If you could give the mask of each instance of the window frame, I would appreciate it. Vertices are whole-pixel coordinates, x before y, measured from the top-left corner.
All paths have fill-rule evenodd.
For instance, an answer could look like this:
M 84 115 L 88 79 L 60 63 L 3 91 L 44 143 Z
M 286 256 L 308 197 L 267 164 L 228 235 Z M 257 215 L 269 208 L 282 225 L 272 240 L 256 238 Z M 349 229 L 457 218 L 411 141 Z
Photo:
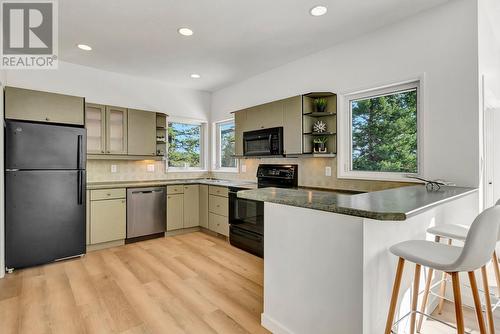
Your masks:
M 200 130 L 200 167 L 175 167 L 169 166 L 169 152 L 168 137 L 167 140 L 167 145 L 166 168 L 167 172 L 207 172 L 207 142 L 208 144 L 207 135 L 207 122 L 205 121 L 189 119 L 168 117 L 167 122 L 167 130 L 170 123 L 178 123 L 190 125 L 197 125 L 201 127 Z M 168 129 L 167 134 L 168 136 Z
M 423 125 L 423 95 L 423 78 L 420 78 L 399 83 L 392 84 L 346 94 L 342 98 L 343 109 L 338 115 L 339 127 L 338 131 L 339 149 L 337 162 L 338 178 L 384 181 L 409 182 L 421 182 L 411 177 L 422 177 L 424 174 L 424 170 L 423 136 L 424 132 Z M 372 98 L 411 90 L 417 88 L 417 173 L 389 172 L 361 171 L 356 171 L 352 169 L 352 118 L 351 101 Z
M 235 158 L 236 162 L 236 167 L 222 167 L 221 162 L 222 158 L 221 153 L 222 152 L 221 147 L 220 133 L 221 133 L 220 129 L 222 125 L 226 124 L 231 123 L 235 126 L 235 121 L 233 117 L 229 119 L 222 120 L 213 123 L 213 143 L 215 143 L 213 153 L 213 159 L 212 163 L 214 171 L 223 172 L 232 172 L 237 173 L 239 170 L 239 159 Z

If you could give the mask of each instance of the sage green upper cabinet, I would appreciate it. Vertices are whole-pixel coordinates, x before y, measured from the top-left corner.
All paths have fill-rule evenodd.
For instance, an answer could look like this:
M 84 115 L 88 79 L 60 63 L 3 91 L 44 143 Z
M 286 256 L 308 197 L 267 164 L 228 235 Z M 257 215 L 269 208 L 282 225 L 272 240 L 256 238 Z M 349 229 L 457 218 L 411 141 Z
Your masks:
M 247 112 L 246 110 L 242 110 L 234 113 L 235 121 L 235 155 L 243 155 L 243 132 L 246 131 L 246 120 Z
M 106 108 L 102 105 L 86 103 L 85 112 L 86 118 L 87 140 L 87 153 L 97 154 L 101 154 L 105 153 L 106 141 L 105 137 L 106 129 Z
M 86 103 L 85 105 L 86 115 L 87 141 L 87 153 L 92 154 L 127 154 L 127 109 L 125 108 Z
M 128 154 L 131 155 L 156 156 L 156 113 L 145 111 L 132 109 L 128 109 Z
M 257 106 L 247 109 L 246 113 L 246 117 L 245 126 L 248 130 L 256 130 L 260 129 L 278 127 L 283 126 L 283 101 L 277 101 Z
M 11 119 L 35 121 L 77 125 L 84 125 L 84 98 L 53 93 L 44 92 L 32 90 L 13 87 L 5 87 L 5 118 Z
M 302 152 L 302 96 L 296 96 L 283 100 L 283 125 L 284 152 L 286 154 L 301 154 Z
M 127 154 L 127 109 L 122 107 L 106 106 L 106 140 L 107 144 L 106 151 L 107 154 Z

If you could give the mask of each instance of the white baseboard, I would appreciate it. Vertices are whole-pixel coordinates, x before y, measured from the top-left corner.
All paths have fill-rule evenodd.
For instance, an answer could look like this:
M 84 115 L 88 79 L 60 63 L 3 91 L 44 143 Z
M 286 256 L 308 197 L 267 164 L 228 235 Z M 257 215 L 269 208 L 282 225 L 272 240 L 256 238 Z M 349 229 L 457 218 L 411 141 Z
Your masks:
M 272 333 L 275 334 L 294 334 L 293 332 L 284 326 L 280 323 L 276 321 L 272 318 L 263 313 L 261 315 L 261 325 Z

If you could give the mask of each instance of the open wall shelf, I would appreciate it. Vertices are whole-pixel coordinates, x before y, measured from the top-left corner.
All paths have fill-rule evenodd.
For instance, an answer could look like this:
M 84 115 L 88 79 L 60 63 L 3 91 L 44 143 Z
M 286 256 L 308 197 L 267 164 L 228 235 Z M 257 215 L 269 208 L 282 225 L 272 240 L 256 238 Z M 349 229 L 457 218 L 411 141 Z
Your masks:
M 337 132 L 337 95 L 330 92 L 315 92 L 303 95 L 303 119 L 302 123 L 303 143 L 303 154 L 312 156 L 313 157 L 335 157 L 337 150 L 337 140 L 336 136 Z M 326 148 L 326 153 L 314 152 L 314 138 L 327 137 Z M 327 106 L 325 111 L 317 111 L 314 103 L 316 98 L 325 98 L 327 101 Z M 326 130 L 323 132 L 314 131 L 313 126 L 318 120 L 326 124 Z
M 161 113 L 157 113 L 156 116 L 156 156 L 165 158 L 167 156 L 168 142 L 167 115 Z

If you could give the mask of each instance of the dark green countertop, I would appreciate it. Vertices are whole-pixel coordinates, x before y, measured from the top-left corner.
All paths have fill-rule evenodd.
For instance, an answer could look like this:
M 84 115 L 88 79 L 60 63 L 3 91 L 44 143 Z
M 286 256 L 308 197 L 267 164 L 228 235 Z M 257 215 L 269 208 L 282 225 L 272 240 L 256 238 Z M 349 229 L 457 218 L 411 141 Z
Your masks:
M 428 191 L 424 185 L 417 185 L 367 193 L 353 194 L 347 194 L 343 192 L 310 190 L 306 189 L 291 189 L 269 188 L 239 191 L 237 196 L 247 199 L 307 208 L 385 221 L 402 221 L 432 207 L 458 198 L 476 192 L 477 188 L 443 186 L 439 191 Z

